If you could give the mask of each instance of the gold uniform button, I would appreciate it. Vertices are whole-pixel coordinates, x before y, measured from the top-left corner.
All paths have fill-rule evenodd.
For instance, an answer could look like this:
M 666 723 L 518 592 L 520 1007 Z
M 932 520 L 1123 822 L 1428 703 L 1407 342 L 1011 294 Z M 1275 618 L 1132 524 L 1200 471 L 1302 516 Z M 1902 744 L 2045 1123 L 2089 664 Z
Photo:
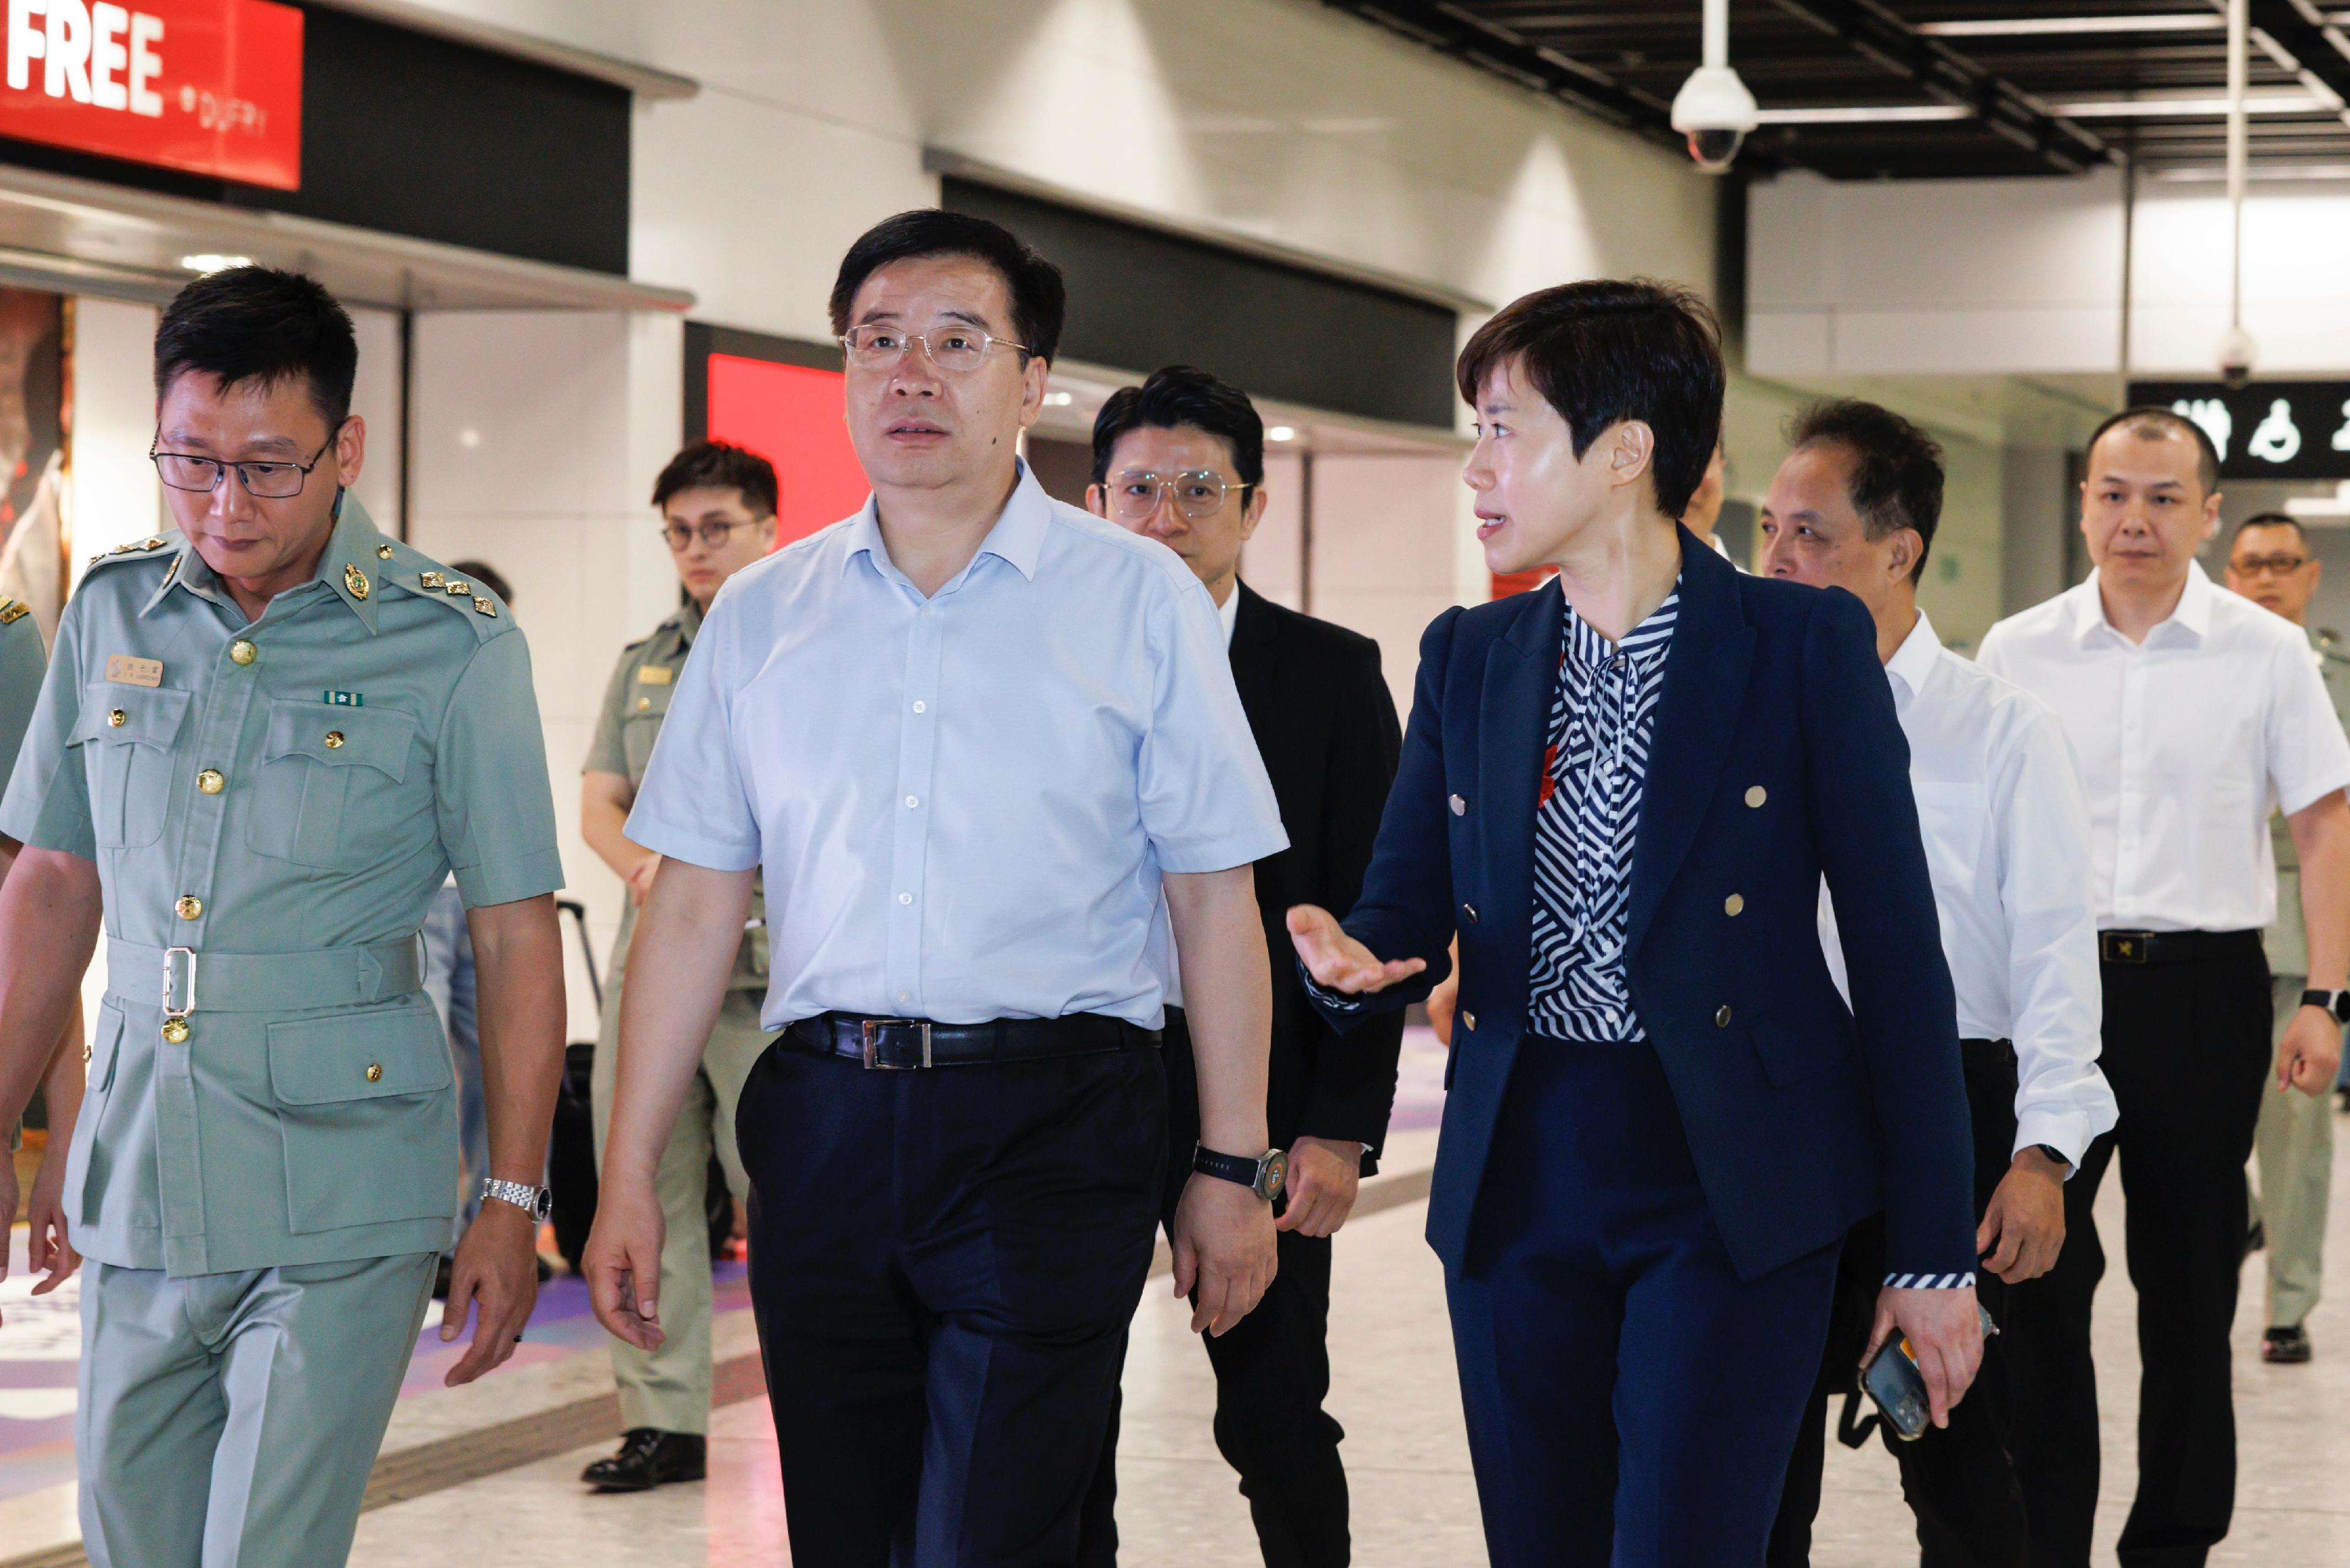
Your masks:
M 1733 893 L 1725 899 L 1724 908 L 1726 915 L 1733 918 L 1742 913 L 1746 904 L 1742 895 Z
M 229 651 L 232 661 L 240 666 L 248 666 L 254 663 L 257 657 L 257 649 L 255 644 L 248 640 L 240 639 L 233 643 Z
M 340 749 L 346 742 L 346 738 L 343 732 L 338 731 L 328 731 L 324 737 L 324 743 L 329 749 Z
M 1745 804 L 1751 808 L 1759 808 L 1764 805 L 1767 798 L 1767 792 L 1763 786 L 1757 784 L 1748 788 L 1743 796 Z
M 380 559 L 388 561 L 393 558 L 394 553 L 392 547 L 387 545 L 378 546 L 377 555 Z
M 186 1043 L 190 1036 L 190 1027 L 184 1019 L 172 1018 L 166 1020 L 161 1028 L 161 1036 L 166 1043 L 179 1044 Z
M 225 784 L 224 774 L 215 769 L 204 769 L 197 776 L 197 785 L 201 792 L 209 795 L 217 795 L 224 791 Z
M 383 1069 L 380 1064 L 371 1064 L 367 1067 L 365 1076 L 369 1083 L 376 1083 L 380 1081 L 383 1075 Z
M 86 1065 L 92 1060 L 92 1047 L 86 1042 L 81 1048 L 81 1059 Z
M 1727 1028 L 1732 1017 L 1731 1010 L 1726 1003 L 1719 1008 L 1714 1016 L 1714 1023 L 1718 1028 Z
M 107 721 L 109 727 L 121 728 L 127 722 L 127 714 L 125 711 L 118 708 L 109 711 Z
M 180 897 L 175 905 L 175 910 L 179 918 L 187 921 L 193 921 L 203 915 L 203 906 L 200 898 L 191 895 Z
M 639 711 L 650 711 L 651 705 L 650 698 L 639 697 L 636 705 Z

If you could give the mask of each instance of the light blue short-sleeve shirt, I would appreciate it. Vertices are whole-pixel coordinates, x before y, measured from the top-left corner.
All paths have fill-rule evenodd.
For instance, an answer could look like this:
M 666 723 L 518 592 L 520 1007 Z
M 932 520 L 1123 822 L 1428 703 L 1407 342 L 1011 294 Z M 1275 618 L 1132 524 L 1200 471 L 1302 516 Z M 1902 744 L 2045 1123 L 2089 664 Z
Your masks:
M 1212 872 L 1254 862 L 1286 846 L 1276 802 L 1233 685 L 1222 628 L 1209 594 L 1170 550 L 1049 498 L 1024 468 L 1002 515 L 969 566 L 927 601 L 888 557 L 873 506 L 741 572 L 722 589 L 680 678 L 626 832 L 646 848 L 717 870 L 764 869 L 772 964 L 763 1022 L 770 1028 L 833 1010 L 964 1023 L 1097 1012 L 1156 1028 L 1166 996 L 1152 938 L 1164 873 Z

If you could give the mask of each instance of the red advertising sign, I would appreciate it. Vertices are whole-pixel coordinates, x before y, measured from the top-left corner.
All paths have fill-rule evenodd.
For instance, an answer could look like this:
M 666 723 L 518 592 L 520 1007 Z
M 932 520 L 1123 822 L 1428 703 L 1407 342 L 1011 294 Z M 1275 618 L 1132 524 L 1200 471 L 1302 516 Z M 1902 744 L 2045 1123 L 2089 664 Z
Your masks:
M 304 16 L 295 6 L 252 0 L 5 0 L 5 77 L 0 77 L 0 135 L 284 190 L 299 189 Z
M 777 467 L 780 486 L 778 545 L 788 544 L 858 511 L 870 489 L 845 425 L 843 373 L 714 352 L 708 358 L 707 435 L 710 439 L 735 443 L 766 458 Z

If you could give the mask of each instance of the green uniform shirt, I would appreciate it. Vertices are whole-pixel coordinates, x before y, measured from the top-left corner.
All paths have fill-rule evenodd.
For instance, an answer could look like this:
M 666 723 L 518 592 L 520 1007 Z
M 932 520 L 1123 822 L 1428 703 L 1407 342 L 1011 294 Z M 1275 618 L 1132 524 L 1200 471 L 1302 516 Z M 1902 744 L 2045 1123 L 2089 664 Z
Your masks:
M 37 625 L 25 604 L 0 597 L 0 788 L 12 767 L 33 714 L 47 663 Z M 5 1147 L 12 1151 L 21 1141 L 21 1123 L 11 1123 L 6 1129 Z
M 647 638 L 627 647 L 612 675 L 582 772 L 625 775 L 633 792 L 640 786 L 675 686 L 703 618 L 700 606 L 690 598 Z M 727 988 L 764 992 L 768 981 L 768 949 L 764 939 L 763 888 L 756 877 L 745 936 Z M 636 919 L 636 905 L 626 904 L 610 968 L 617 986 Z
M 62 618 L 40 703 L 0 811 L 0 833 L 96 861 L 103 887 L 109 992 L 96 1022 L 88 1087 L 64 1179 L 78 1248 L 103 1262 L 185 1275 L 439 1250 L 445 1245 L 458 1163 L 452 1063 L 436 1012 L 417 986 L 419 931 L 429 899 L 452 869 L 469 908 L 527 899 L 561 887 L 551 795 L 525 643 L 501 603 L 379 531 L 348 494 L 314 581 L 278 595 L 251 624 L 196 551 L 173 533 L 96 561 Z
M 2304 918 L 2300 897 L 2297 852 L 2282 813 L 2272 815 L 2272 840 L 2277 873 L 2277 914 L 2274 921 L 2263 933 L 2265 953 L 2272 974 L 2306 976 L 2308 969 Z M 2314 632 L 2310 639 L 2336 716 L 2350 723 L 2350 659 L 2320 642 Z

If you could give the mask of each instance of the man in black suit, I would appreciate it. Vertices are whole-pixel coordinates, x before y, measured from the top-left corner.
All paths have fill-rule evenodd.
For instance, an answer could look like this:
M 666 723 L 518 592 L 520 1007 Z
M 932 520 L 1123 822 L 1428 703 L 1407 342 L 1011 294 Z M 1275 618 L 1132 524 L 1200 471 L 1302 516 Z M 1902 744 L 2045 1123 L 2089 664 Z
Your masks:
M 1302 901 L 1346 909 L 1357 896 L 1399 757 L 1401 733 L 1375 641 L 1271 603 L 1238 580 L 1240 551 L 1263 515 L 1263 423 L 1244 393 L 1198 369 L 1170 366 L 1107 400 L 1094 426 L 1091 510 L 1174 549 L 1206 587 L 1222 618 L 1240 698 L 1274 785 L 1291 846 L 1254 867 L 1270 952 L 1287 954 L 1286 909 Z M 1366 1026 L 1342 1043 L 1310 1004 L 1292 964 L 1275 963 L 1268 1118 L 1273 1143 L 1289 1149 L 1286 1200 L 1278 1223 L 1278 1275 L 1253 1313 L 1206 1345 L 1219 1384 L 1215 1441 L 1241 1478 L 1268 1568 L 1336 1568 L 1349 1562 L 1348 1493 L 1337 1447 L 1344 1432 L 1326 1412 L 1332 1234 L 1344 1223 L 1383 1143 L 1397 1080 L 1401 1014 Z M 1190 1172 L 1200 1124 L 1182 1009 L 1170 1006 L 1165 1034 L 1171 1173 L 1162 1209 L 1171 1222 L 1182 1173 Z M 1093 1568 L 1116 1562 L 1114 1415 L 1086 1521 L 1078 1562 Z

